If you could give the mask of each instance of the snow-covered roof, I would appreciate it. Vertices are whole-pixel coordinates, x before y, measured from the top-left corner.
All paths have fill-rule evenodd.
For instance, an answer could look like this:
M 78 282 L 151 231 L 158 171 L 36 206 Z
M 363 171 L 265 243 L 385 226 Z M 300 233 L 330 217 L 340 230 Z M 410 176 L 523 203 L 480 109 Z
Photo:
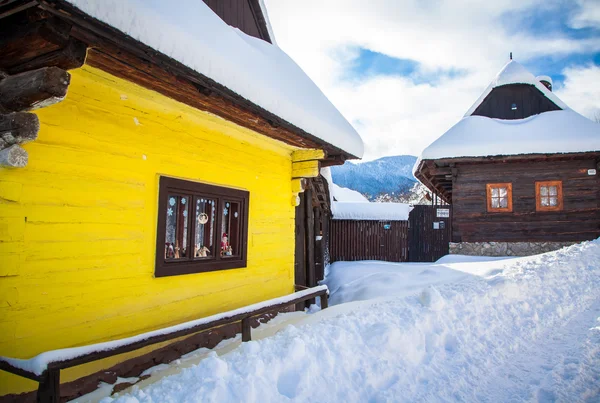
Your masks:
M 341 187 L 334 183 L 333 182 L 331 188 L 330 186 L 330 191 L 332 194 L 336 201 L 345 202 L 369 202 L 368 199 L 359 192 L 358 191 L 343 187 Z
M 363 157 L 363 143 L 357 132 L 298 65 L 282 50 L 277 46 L 250 36 L 226 24 L 200 0 L 178 0 L 176 4 L 162 0 L 66 0 L 85 13 L 127 34 L 133 38 L 210 78 L 270 112 L 324 141 L 357 157 Z
M 509 120 L 493 119 L 481 116 L 469 116 L 462 119 L 423 151 L 420 160 L 463 157 L 472 157 L 548 153 L 562 153 L 600 151 L 600 124 L 595 123 L 572 110 L 550 111 L 517 120 Z
M 505 85 L 516 84 L 529 84 L 534 86 L 545 96 L 556 105 L 562 109 L 569 109 L 567 105 L 557 97 L 554 93 L 549 90 L 531 73 L 527 69 L 517 62 L 511 59 L 501 70 L 479 98 L 469 109 L 464 116 L 471 116 L 491 92 L 495 88 Z
M 408 204 L 398 203 L 342 202 L 334 202 L 332 205 L 332 218 L 335 220 L 375 220 L 386 221 L 407 220 L 412 207 Z
M 277 45 L 277 42 L 272 27 L 268 13 L 267 7 L 266 6 L 264 0 L 259 0 L 259 4 L 262 12 L 269 35 L 271 42 L 273 45 Z

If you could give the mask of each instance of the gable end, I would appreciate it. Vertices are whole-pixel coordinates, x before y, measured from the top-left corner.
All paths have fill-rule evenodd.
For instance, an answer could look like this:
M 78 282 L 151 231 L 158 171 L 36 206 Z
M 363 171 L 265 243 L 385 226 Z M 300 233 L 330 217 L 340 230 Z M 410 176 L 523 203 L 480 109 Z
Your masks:
M 550 111 L 561 110 L 561 108 L 541 93 L 535 86 L 528 84 L 510 84 L 494 88 L 472 114 L 492 118 L 509 120 L 522 119 L 541 113 Z

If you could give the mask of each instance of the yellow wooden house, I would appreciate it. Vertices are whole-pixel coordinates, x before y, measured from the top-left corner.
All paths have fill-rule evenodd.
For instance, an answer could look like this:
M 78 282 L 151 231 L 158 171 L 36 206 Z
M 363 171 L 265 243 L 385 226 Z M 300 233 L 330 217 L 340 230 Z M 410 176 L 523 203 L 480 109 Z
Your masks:
M 0 17 L 0 355 L 26 359 L 45 351 L 113 340 L 207 316 L 295 292 L 295 213 L 308 178 L 319 177 L 319 168 L 363 156 L 360 136 L 302 71 L 274 42 L 266 15 L 258 0 L 203 2 L 186 0 L 165 6 L 169 2 L 125 0 L 2 1 Z M 143 350 L 64 370 L 60 381 L 66 384 L 106 369 L 149 351 Z M 0 370 L 0 396 L 8 397 L 37 389 L 36 383 Z

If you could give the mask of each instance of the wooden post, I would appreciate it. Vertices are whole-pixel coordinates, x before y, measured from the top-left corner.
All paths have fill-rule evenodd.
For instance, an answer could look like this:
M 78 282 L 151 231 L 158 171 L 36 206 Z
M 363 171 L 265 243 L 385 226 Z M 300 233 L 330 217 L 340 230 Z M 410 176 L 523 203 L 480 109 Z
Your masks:
M 307 286 L 312 287 L 316 286 L 315 250 L 315 246 L 314 209 L 312 203 L 312 196 L 313 192 L 311 188 L 305 191 L 305 207 L 306 215 L 305 219 L 306 231 L 306 270 Z M 311 299 L 306 302 L 306 306 L 309 306 L 315 303 L 315 299 Z
M 320 298 L 321 304 L 321 309 L 327 309 L 328 307 L 328 293 L 324 293 Z
M 51 105 L 61 101 L 66 95 L 70 80 L 70 74 L 60 68 L 54 67 L 46 67 L 35 70 L 24 72 L 19 74 L 7 77 L 0 81 L 0 106 L 9 111 L 13 112 L 30 110 Z
M 246 342 L 251 341 L 251 332 L 250 317 L 242 319 L 241 323 L 242 331 L 242 342 Z
M 42 374 L 38 389 L 37 396 L 37 403 L 58 403 L 60 399 L 60 369 L 48 369 Z

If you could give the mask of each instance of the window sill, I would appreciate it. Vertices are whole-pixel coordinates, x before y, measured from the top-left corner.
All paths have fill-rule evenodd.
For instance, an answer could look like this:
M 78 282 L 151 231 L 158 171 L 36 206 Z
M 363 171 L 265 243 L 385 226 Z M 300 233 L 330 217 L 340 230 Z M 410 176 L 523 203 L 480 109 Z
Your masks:
M 162 266 L 156 267 L 154 275 L 156 278 L 161 277 L 167 277 L 181 275 L 192 274 L 240 268 L 247 268 L 247 260 L 238 259 L 234 260 L 230 259 L 215 261 L 173 262 L 166 263 Z

